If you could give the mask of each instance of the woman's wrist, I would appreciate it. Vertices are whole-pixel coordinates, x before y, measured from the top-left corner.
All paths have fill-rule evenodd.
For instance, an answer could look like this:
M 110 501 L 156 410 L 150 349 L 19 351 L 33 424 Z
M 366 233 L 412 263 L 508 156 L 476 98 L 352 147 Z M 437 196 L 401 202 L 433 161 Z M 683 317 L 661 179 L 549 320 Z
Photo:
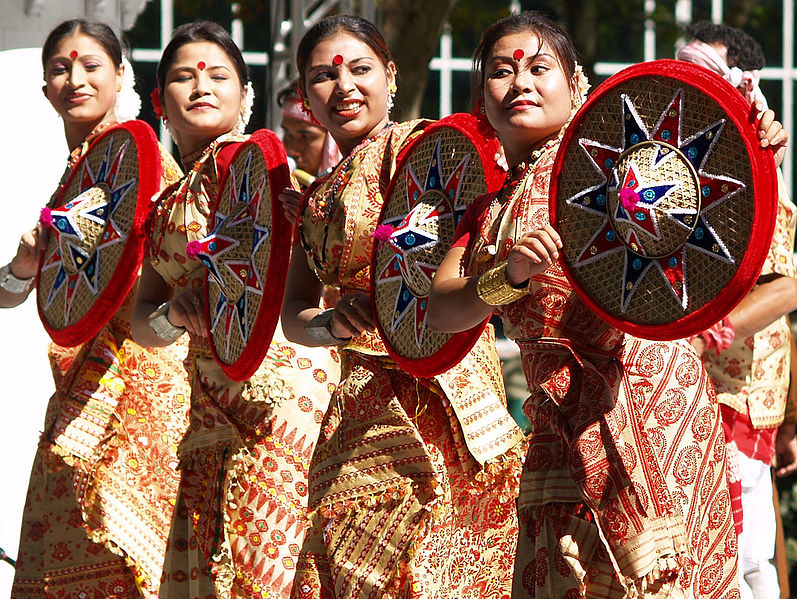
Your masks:
M 515 301 L 525 296 L 529 293 L 528 284 L 529 280 L 524 281 L 514 286 L 509 280 L 507 276 L 507 262 L 504 261 L 482 274 L 479 278 L 477 284 L 477 293 L 480 299 L 485 303 L 492 306 L 497 306 L 507 304 Z
M 34 276 L 24 277 L 19 276 L 13 272 L 12 267 L 13 262 L 0 268 L 0 287 L 6 291 L 13 294 L 21 294 L 26 293 L 31 289 L 34 280 Z
M 171 299 L 161 304 L 151 315 L 148 320 L 149 326 L 159 338 L 166 342 L 171 343 L 175 341 L 186 331 L 185 327 L 174 325 L 168 317 L 168 313 L 171 306 Z
M 34 262 L 31 267 L 27 268 L 21 267 L 17 260 L 16 256 L 8 265 L 11 273 L 15 277 L 21 280 L 26 280 L 33 279 L 36 273 L 37 267 L 37 263 Z
M 332 318 L 334 313 L 334 309 L 327 309 L 320 312 L 310 319 L 304 327 L 307 332 L 319 345 L 328 346 L 340 345 L 349 341 L 352 337 L 339 337 L 333 333 L 332 327 L 333 323 Z

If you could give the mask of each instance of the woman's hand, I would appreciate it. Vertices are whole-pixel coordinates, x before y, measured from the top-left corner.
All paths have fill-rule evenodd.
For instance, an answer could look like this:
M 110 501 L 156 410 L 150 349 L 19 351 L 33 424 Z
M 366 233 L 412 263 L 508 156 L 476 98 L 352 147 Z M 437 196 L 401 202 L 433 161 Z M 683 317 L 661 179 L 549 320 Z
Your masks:
M 772 148 L 776 167 L 780 166 L 784 158 L 788 142 L 788 134 L 779 121 L 775 120 L 775 113 L 769 109 L 761 112 L 763 107 L 760 103 L 756 103 L 755 108 L 757 112 L 761 115 L 758 128 L 758 137 L 760 141 L 760 147 L 764 148 L 768 147 Z
M 776 440 L 776 467 L 775 472 L 776 476 L 781 477 L 788 476 L 797 470 L 797 438 L 795 435 L 795 424 L 781 424 L 778 430 Z
M 562 247 L 562 242 L 560 236 L 549 224 L 532 232 L 525 233 L 518 239 L 510 251 L 507 261 L 507 267 L 506 271 L 508 282 L 514 286 L 518 286 L 532 277 L 543 272 L 559 258 L 559 251 Z
M 46 238 L 39 225 L 23 234 L 20 240 L 16 254 L 10 264 L 11 273 L 16 277 L 22 279 L 26 279 L 35 276 L 38 266 L 40 249 Z
M 298 217 L 302 197 L 302 193 L 290 187 L 286 187 L 279 193 L 278 198 L 282 204 L 286 219 L 293 225 L 294 225 Z
M 344 295 L 335 303 L 331 324 L 331 331 L 334 336 L 343 339 L 359 335 L 364 330 L 373 331 L 375 327 L 369 295 L 359 292 Z
M 191 289 L 183 292 L 173 298 L 167 313 L 167 319 L 172 325 L 185 328 L 192 334 L 196 335 L 207 336 L 208 332 L 207 330 L 203 295 L 201 291 L 197 289 Z

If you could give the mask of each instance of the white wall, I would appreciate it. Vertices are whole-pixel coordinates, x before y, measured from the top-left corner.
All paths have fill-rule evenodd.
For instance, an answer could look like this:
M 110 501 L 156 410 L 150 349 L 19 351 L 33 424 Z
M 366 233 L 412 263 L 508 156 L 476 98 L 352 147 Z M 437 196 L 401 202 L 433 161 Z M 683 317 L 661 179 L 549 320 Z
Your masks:
M 36 223 L 40 211 L 56 187 L 65 166 L 68 152 L 64 138 L 62 122 L 41 93 L 40 47 L 0 51 L 0 72 L 14 73 L 14 85 L 0 96 L 0 244 L 0 265 L 6 264 L 14 255 L 21 233 Z M 26 303 L 14 309 L 0 310 L 0 474 L 0 546 L 14 559 L 17 554 L 19 531 L 30 469 L 42 424 L 47 402 L 54 390 L 46 353 L 48 338 L 38 318 L 35 296 L 31 295 Z M 6 562 L 0 562 L 0 597 L 9 597 L 14 570 Z

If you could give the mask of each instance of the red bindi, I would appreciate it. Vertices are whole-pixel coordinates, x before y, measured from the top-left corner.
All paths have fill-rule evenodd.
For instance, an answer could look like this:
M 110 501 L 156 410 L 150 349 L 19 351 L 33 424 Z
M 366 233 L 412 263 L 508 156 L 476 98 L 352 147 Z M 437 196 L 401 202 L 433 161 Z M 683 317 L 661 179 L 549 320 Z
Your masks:
M 342 55 L 338 54 L 339 55 L 335 55 L 333 59 L 333 64 L 337 66 L 342 64 L 343 60 L 343 59 Z
M 77 58 L 78 54 L 79 53 L 75 50 L 72 50 L 69 55 L 71 59 L 73 59 Z
M 199 61 L 197 64 L 197 68 L 200 70 L 204 70 L 206 67 L 206 63 L 203 61 Z
M 522 59 L 523 58 L 525 53 L 523 49 L 516 49 L 513 53 L 513 58 L 518 61 Z

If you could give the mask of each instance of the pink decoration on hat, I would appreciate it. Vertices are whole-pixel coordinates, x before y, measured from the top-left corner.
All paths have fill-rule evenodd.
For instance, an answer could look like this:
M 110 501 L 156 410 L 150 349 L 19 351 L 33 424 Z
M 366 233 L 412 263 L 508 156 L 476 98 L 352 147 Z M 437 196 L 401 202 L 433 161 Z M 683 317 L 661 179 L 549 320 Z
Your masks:
M 520 60 L 524 57 L 525 53 L 523 49 L 516 49 L 513 53 L 513 57 L 514 59 L 519 61 Z
M 47 207 L 43 207 L 41 211 L 40 216 L 40 223 L 43 228 L 48 228 L 52 227 L 53 221 L 51 208 Z
M 333 64 L 337 66 L 342 64 L 343 60 L 343 59 L 342 55 L 338 54 L 339 55 L 335 55 L 333 59 Z
M 620 201 L 623 207 L 628 211 L 633 211 L 640 199 L 640 196 L 638 192 L 628 187 L 624 187 L 619 194 Z
M 151 93 L 151 102 L 153 106 L 154 112 L 157 118 L 162 119 L 163 115 L 161 99 L 160 92 L 160 88 L 156 86 Z
M 202 245 L 199 241 L 193 240 L 186 243 L 186 255 L 190 258 L 194 258 L 198 256 L 202 251 Z
M 384 243 L 390 240 L 391 236 L 394 231 L 394 227 L 389 224 L 380 224 L 376 229 L 372 235 L 377 241 L 380 246 Z
M 204 70 L 206 67 L 206 63 L 203 61 L 199 61 L 197 64 L 197 68 L 200 70 Z

